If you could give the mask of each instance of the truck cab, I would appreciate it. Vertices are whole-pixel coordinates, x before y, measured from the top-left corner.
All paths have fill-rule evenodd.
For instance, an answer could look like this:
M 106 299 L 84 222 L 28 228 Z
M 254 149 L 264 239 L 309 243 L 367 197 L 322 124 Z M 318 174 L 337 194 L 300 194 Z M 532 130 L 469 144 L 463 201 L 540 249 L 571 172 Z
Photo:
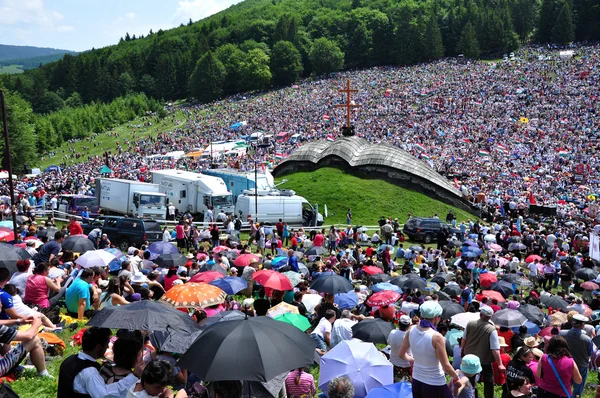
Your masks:
M 160 219 L 165 217 L 166 213 L 166 197 L 164 193 L 148 192 L 133 192 L 133 203 L 136 210 L 133 215 L 139 217 L 147 217 Z

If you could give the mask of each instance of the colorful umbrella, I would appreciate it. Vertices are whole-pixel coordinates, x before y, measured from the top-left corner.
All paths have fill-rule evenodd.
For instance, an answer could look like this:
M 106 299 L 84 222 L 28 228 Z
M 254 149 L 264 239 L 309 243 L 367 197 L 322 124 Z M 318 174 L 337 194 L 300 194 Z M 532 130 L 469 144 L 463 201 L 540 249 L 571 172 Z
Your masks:
M 488 246 L 489 249 L 497 252 L 501 252 L 502 251 L 502 247 L 499 245 L 495 243 L 490 243 Z
M 299 311 L 297 306 L 292 305 L 285 302 L 282 302 L 270 308 L 267 312 L 267 316 L 274 318 L 281 315 L 286 314 L 299 314 Z
M 193 276 L 190 280 L 190 282 L 198 283 L 202 282 L 207 283 L 209 283 L 213 281 L 224 277 L 224 276 L 221 272 L 213 271 L 207 271 L 203 272 L 200 272 Z
M 568 315 L 564 313 L 560 312 L 556 312 L 551 315 L 550 316 L 550 325 L 553 326 L 560 326 L 568 321 Z
M 121 269 L 121 265 L 123 261 L 127 260 L 127 258 L 119 249 L 115 248 L 106 248 L 104 250 L 114 255 L 115 257 L 109 264 L 109 270 L 112 272 L 120 271 Z
M 498 280 L 495 273 L 491 272 L 485 272 L 487 273 L 480 274 L 480 283 L 482 287 L 489 288 L 492 284 L 493 283 L 498 282 Z
M 348 293 L 344 293 L 336 294 L 334 300 L 337 305 L 339 309 L 350 309 L 355 308 L 358 304 L 358 296 L 353 292 Z
M 490 299 L 497 299 L 499 303 L 500 302 L 506 302 L 506 300 L 502 294 L 496 291 L 490 290 L 485 290 L 480 293 L 484 296 L 489 298 Z
M 389 290 L 402 294 L 402 290 L 397 286 L 393 284 L 386 282 L 382 282 L 371 286 L 372 291 L 375 293 L 377 292 Z
M 600 288 L 596 283 L 589 281 L 583 283 L 579 286 L 585 290 L 590 291 L 598 290 Z
M 169 242 L 152 242 L 146 249 L 152 253 L 159 254 L 178 253 L 178 251 L 177 247 L 173 244 Z
M 256 272 L 252 276 L 253 280 L 257 282 L 264 287 L 267 287 L 276 290 L 284 291 L 289 290 L 293 290 L 293 286 L 289 279 L 284 275 L 278 272 L 271 270 L 261 270 Z
M 365 398 L 379 398 L 402 397 L 409 398 L 413 396 L 412 393 L 412 384 L 409 382 L 400 382 L 386 386 L 374 388 L 370 390 Z
M 115 255 L 104 250 L 90 250 L 85 253 L 74 261 L 83 268 L 88 268 L 96 266 L 106 267 L 115 259 Z
M 248 286 L 247 282 L 243 279 L 239 277 L 233 276 L 227 276 L 227 277 L 216 279 L 208 283 L 219 288 L 229 295 L 235 294 L 242 290 L 246 289 Z
M 292 325 L 304 332 L 310 328 L 311 324 L 306 317 L 299 314 L 291 313 L 284 313 L 286 314 L 279 315 L 274 318 L 274 320 L 284 322 Z
M 540 333 L 540 327 L 535 323 L 529 320 L 527 320 L 524 325 L 527 327 L 527 334 L 532 335 L 539 333 Z M 520 327 L 514 327 L 512 328 L 513 332 L 518 333 Z
M 302 280 L 302 275 L 294 271 L 287 271 L 282 274 L 284 275 L 289 279 L 293 286 L 297 286 Z
M 12 229 L 4 227 L 0 227 L 0 241 L 3 242 L 10 242 L 15 240 L 14 237 L 14 232 Z
M 533 254 L 526 257 L 525 262 L 527 263 L 531 263 L 535 261 L 536 260 L 541 261 L 542 259 L 543 258 L 538 255 L 535 255 Z
M 234 261 L 234 265 L 238 267 L 244 267 L 249 265 L 253 260 L 260 261 L 259 257 L 253 254 L 246 253 L 237 257 Z
M 368 298 L 366 302 L 369 306 L 373 307 L 377 307 L 391 304 L 396 302 L 402 297 L 399 293 L 389 290 L 385 290 L 374 294 Z
M 385 272 L 381 269 L 375 266 L 363 266 L 362 268 L 365 273 L 369 275 L 382 274 Z
M 213 253 L 217 253 L 225 251 L 232 250 L 229 247 L 225 246 L 216 246 L 216 247 L 212 249 Z
M 223 303 L 226 297 L 226 293 L 221 289 L 206 283 L 194 283 L 192 282 L 174 286 L 168 291 L 165 294 L 161 299 L 166 302 L 177 308 L 204 308 Z

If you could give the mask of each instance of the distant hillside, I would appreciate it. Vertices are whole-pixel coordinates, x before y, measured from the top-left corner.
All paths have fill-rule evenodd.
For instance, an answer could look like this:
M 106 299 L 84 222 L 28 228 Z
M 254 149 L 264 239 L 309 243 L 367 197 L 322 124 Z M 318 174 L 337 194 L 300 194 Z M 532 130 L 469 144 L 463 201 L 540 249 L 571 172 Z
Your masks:
M 68 53 L 72 53 L 71 51 L 51 48 L 44 48 L 28 46 L 22 46 L 6 45 L 0 44 L 0 61 L 15 60 L 20 60 L 37 57 L 42 57 L 50 55 L 63 54 Z M 61 58 L 56 58 L 47 62 L 52 62 Z
M 0 67 L 5 66 L 18 65 L 23 70 L 28 70 L 33 69 L 45 64 L 57 61 L 63 58 L 66 53 L 74 55 L 78 53 L 72 52 L 67 52 L 65 53 L 60 53 L 29 58 L 13 59 L 8 60 L 0 61 Z

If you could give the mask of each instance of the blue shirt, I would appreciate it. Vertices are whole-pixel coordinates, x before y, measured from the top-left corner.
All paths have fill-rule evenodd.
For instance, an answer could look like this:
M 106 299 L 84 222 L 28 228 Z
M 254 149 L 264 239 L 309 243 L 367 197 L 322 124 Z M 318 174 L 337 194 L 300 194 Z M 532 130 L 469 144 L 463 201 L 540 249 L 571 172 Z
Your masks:
M 2 310 L 0 313 L 0 319 L 6 320 L 11 318 L 6 314 L 5 309 L 9 309 L 14 307 L 13 302 L 12 296 L 5 292 L 4 290 L 0 289 L 0 301 L 2 305 Z
M 86 311 L 90 306 L 90 284 L 79 278 L 76 278 L 72 283 L 67 290 L 65 296 L 65 301 L 68 311 L 74 313 L 78 313 L 79 299 L 86 299 Z
M 298 272 L 299 271 L 298 266 L 298 260 L 296 256 L 294 255 L 290 256 L 292 257 L 288 257 L 288 265 L 296 272 Z
M 82 219 L 87 219 L 89 218 L 89 214 L 88 212 L 84 210 L 84 211 L 81 212 L 81 215 Z

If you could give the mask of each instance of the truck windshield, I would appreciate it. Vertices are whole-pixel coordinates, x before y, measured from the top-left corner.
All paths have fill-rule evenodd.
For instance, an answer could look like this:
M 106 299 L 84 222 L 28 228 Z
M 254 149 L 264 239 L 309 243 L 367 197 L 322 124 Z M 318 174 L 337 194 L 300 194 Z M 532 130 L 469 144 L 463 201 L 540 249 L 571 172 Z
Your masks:
M 156 195 L 141 195 L 140 202 L 141 205 L 152 206 L 164 206 L 165 202 L 165 198 L 164 196 Z
M 233 205 L 232 200 L 232 196 L 230 195 L 223 195 L 221 196 L 213 196 L 212 199 L 212 203 L 213 207 L 224 207 L 231 206 Z

